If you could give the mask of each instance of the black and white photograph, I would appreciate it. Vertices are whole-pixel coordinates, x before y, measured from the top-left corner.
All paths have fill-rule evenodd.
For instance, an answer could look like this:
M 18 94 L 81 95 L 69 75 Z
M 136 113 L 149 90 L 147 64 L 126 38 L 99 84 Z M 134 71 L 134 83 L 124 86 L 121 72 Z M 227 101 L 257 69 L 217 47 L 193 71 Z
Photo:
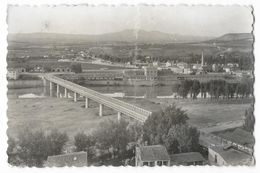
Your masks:
M 6 63 L 7 97 L 7 147 L 6 151 L 8 164 L 12 167 L 82 167 L 119 166 L 142 167 L 211 166 L 242 166 L 251 167 L 255 166 L 254 146 L 255 108 L 254 84 L 255 80 L 254 31 L 254 7 L 250 5 L 140 5 L 95 5 L 85 4 L 65 5 L 22 5 L 8 4 L 6 22 L 8 26 Z

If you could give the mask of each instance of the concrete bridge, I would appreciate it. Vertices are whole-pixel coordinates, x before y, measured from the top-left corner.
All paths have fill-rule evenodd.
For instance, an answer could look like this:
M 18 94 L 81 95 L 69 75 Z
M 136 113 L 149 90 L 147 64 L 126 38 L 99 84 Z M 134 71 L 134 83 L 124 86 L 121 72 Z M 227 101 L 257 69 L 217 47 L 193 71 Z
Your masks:
M 142 123 L 144 123 L 148 117 L 153 113 L 151 112 L 131 104 L 122 101 L 111 97 L 105 96 L 98 92 L 66 80 L 60 78 L 51 74 L 47 74 L 42 76 L 42 77 L 44 81 L 44 85 L 46 86 L 48 80 L 50 83 L 50 96 L 52 96 L 53 87 L 56 86 L 56 97 L 60 97 L 61 93 L 60 92 L 60 88 L 63 87 L 64 89 L 64 97 L 68 99 L 68 91 L 72 91 L 74 94 L 74 100 L 76 103 L 78 96 L 83 96 L 85 99 L 85 108 L 89 108 L 89 100 L 92 100 L 98 103 L 99 103 L 99 116 L 103 116 L 103 107 L 105 106 L 111 108 L 116 111 L 118 112 L 118 120 L 122 119 L 121 118 L 122 113 L 123 114 L 130 117 L 135 119 Z

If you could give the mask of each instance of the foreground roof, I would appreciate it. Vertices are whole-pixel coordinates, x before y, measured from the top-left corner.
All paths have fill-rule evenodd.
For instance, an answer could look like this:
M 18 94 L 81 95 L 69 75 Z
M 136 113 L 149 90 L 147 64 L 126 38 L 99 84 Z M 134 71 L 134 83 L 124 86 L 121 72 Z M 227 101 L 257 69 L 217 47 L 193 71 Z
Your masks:
M 183 153 L 170 155 L 171 163 L 171 164 L 175 164 L 188 163 L 200 161 L 206 161 L 200 153 L 196 152 L 189 152 L 187 153 Z
M 157 160 L 161 161 L 170 160 L 170 158 L 167 151 L 165 147 L 161 145 L 153 145 L 149 146 L 144 146 L 140 147 L 140 153 L 142 162 L 143 161 L 159 161 Z
M 253 148 L 254 144 L 254 137 L 251 133 L 244 130 L 240 128 L 238 128 L 233 131 L 224 133 L 225 134 L 220 134 L 219 136 L 226 139 L 239 144 Z
M 49 156 L 48 155 L 46 166 L 54 166 L 58 167 L 69 166 L 74 166 L 78 167 L 87 166 L 87 153 L 85 152 L 76 152 L 74 153 L 70 153 L 61 155 Z
M 215 147 L 211 147 L 212 150 L 216 152 L 225 160 L 228 165 L 249 165 L 253 164 L 253 161 L 254 159 L 252 155 L 246 153 L 233 148 L 234 147 L 213 146 Z

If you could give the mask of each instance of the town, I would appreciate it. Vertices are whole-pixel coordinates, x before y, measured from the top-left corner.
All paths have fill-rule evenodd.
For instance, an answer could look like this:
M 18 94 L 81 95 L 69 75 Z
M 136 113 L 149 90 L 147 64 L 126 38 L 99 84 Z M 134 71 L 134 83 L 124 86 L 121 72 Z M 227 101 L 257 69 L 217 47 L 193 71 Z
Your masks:
M 8 108 L 7 112 L 8 122 L 8 147 L 7 152 L 9 164 L 15 166 L 43 167 L 84 166 L 159 166 L 198 165 L 235 166 L 242 165 L 251 166 L 255 165 L 254 150 L 255 139 L 253 135 L 255 122 L 254 113 L 254 74 L 253 35 L 249 33 L 226 33 L 217 37 L 195 37 L 178 40 L 171 35 L 157 31 L 139 30 L 139 38 L 130 39 L 137 34 L 135 30 L 126 29 L 122 31 L 97 35 L 56 34 L 51 32 L 31 33 L 8 33 L 7 72 L 6 76 L 8 83 Z

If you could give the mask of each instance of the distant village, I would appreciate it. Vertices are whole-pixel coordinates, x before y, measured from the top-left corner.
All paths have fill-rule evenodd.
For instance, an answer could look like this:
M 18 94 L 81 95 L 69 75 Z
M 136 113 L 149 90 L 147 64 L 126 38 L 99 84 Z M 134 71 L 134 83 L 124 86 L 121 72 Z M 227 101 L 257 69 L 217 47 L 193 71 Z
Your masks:
M 108 67 L 113 67 L 119 69 L 125 69 L 124 72 L 126 78 L 138 79 L 148 81 L 153 81 L 160 80 L 160 76 L 169 75 L 182 75 L 186 76 L 193 75 L 193 77 L 201 75 L 207 76 L 207 74 L 212 76 L 217 75 L 229 75 L 235 77 L 248 77 L 252 78 L 253 76 L 252 70 L 240 70 L 238 63 L 216 64 L 209 65 L 205 62 L 203 52 L 201 54 L 201 61 L 194 64 L 190 64 L 185 62 L 172 61 L 162 62 L 157 61 L 149 62 L 141 62 L 140 60 L 136 60 L 132 62 L 122 63 L 117 62 L 113 62 L 96 57 L 94 55 L 90 55 L 83 51 L 81 51 L 75 55 L 76 54 L 67 55 L 60 58 L 54 58 L 54 63 L 49 64 L 47 60 L 51 60 L 53 62 L 48 55 L 41 57 L 39 62 L 28 66 L 28 64 L 24 63 L 8 63 L 7 74 L 7 79 L 18 80 L 21 73 L 44 73 L 51 72 L 56 73 L 73 72 L 71 65 L 73 63 L 79 63 L 82 67 L 85 64 L 92 64 L 104 66 L 103 68 L 95 69 L 98 71 L 102 71 L 109 73 L 113 71 L 108 69 Z M 83 68 L 82 72 L 93 74 L 94 69 L 92 72 L 87 68 Z M 17 59 L 30 59 L 30 56 L 23 56 Z M 95 73 L 92 77 L 92 79 L 95 79 Z M 148 55 L 147 59 L 152 59 Z M 99 76 L 98 72 L 97 72 L 96 76 Z

